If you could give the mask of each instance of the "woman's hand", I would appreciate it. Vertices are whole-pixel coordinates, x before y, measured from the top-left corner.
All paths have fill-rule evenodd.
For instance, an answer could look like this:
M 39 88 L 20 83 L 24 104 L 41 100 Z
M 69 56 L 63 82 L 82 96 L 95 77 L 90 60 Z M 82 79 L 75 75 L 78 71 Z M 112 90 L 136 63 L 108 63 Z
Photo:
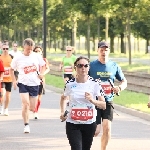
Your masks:
M 65 117 L 63 112 L 62 114 L 61 112 L 60 118 L 63 123 L 67 118 L 67 114 Z
M 93 97 L 92 96 L 89 92 L 85 92 L 85 99 L 91 102 L 93 101 Z

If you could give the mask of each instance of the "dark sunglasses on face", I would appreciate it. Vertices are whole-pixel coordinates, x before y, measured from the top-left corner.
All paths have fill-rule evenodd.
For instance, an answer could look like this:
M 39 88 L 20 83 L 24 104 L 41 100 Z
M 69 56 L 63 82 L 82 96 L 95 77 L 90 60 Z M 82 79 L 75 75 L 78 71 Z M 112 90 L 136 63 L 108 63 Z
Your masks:
M 89 64 L 77 64 L 76 67 L 78 68 L 82 68 L 84 65 L 85 68 L 89 67 Z
M 66 50 L 69 51 L 73 51 L 71 50 Z
M 3 48 L 3 50 L 8 50 L 8 48 Z

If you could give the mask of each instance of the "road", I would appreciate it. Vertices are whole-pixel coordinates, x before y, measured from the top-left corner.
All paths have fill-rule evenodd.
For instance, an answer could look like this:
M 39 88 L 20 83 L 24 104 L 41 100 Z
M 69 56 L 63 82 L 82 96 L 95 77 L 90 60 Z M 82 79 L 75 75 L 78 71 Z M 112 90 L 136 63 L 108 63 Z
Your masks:
M 59 102 L 60 94 L 53 91 L 47 89 L 42 102 L 41 107 L 39 111 L 39 115 L 40 119 L 38 120 L 33 120 L 33 115 L 30 111 L 30 122 L 31 134 L 24 134 L 23 131 L 24 126 L 23 121 L 21 115 L 21 104 L 19 95 L 17 89 L 16 91 L 12 90 L 12 98 L 9 109 L 10 116 L 0 116 L 0 150 L 71 150 L 65 133 L 65 123 L 62 123 L 59 119 L 60 113 L 59 106 Z M 108 146 L 108 150 L 150 150 L 150 122 L 116 111 L 119 113 L 119 117 L 115 114 L 113 123 L 112 124 L 112 138 Z M 94 138 L 93 144 L 91 150 L 100 150 L 100 141 L 101 133 L 99 136 Z

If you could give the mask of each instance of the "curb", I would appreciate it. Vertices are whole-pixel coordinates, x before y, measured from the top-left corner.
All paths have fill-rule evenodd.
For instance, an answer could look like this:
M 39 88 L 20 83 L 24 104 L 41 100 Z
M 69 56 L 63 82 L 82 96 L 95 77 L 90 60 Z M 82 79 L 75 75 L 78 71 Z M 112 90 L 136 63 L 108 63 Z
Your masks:
M 124 113 L 137 117 L 145 120 L 150 121 L 150 114 L 146 113 L 133 109 L 129 108 L 116 104 L 114 104 L 115 111 L 116 110 L 117 110 Z M 63 93 L 63 89 L 57 88 L 50 85 L 45 85 L 45 88 L 49 90 L 53 91 L 57 93 L 61 93 L 59 94 Z

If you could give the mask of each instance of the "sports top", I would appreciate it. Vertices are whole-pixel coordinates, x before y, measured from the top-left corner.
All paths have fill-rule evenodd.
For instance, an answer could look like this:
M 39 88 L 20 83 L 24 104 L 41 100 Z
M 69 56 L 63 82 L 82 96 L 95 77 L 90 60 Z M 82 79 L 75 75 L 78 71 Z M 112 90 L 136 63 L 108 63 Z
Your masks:
M 37 71 L 39 71 L 39 68 L 45 65 L 45 61 L 43 59 L 40 55 L 33 52 L 28 56 L 26 56 L 23 54 L 22 53 L 16 56 L 12 61 L 11 65 L 12 69 L 17 70 L 19 73 L 18 78 L 18 82 L 24 84 L 24 85 L 33 86 L 40 85 L 40 81 L 41 81 L 38 77 Z
M 76 56 L 74 55 L 70 56 L 72 57 L 68 57 L 64 56 L 62 59 L 63 65 L 63 70 L 64 74 L 73 74 L 74 69 L 72 68 L 72 64 L 73 66 L 76 59 Z
M 117 79 L 118 81 L 122 81 L 125 78 L 123 73 L 121 69 L 118 65 L 118 64 L 110 60 L 105 64 L 103 64 L 98 60 L 96 60 L 92 62 L 91 61 L 90 66 L 89 75 L 95 79 L 100 79 L 102 81 L 101 84 L 104 90 L 105 94 L 105 99 L 106 103 L 108 101 L 112 101 L 114 96 L 114 94 L 111 90 L 112 87 L 111 86 L 109 82 L 108 83 L 108 79 L 111 79 L 114 84 L 114 80 Z
M 12 61 L 12 57 L 8 54 L 9 55 L 2 55 L 4 54 L 0 55 L 0 59 L 3 61 L 4 71 L 5 69 L 3 77 L 3 82 L 12 82 L 11 74 L 10 70 L 11 66 L 10 65 Z
M 78 124 L 90 124 L 96 121 L 96 118 L 97 112 L 95 108 L 95 105 L 90 102 L 89 101 L 85 99 L 85 92 L 88 92 L 92 94 L 94 100 L 96 96 L 103 96 L 104 94 L 104 92 L 100 84 L 100 80 L 95 80 L 91 77 L 89 76 L 87 81 L 84 83 L 77 83 L 75 78 L 72 79 L 67 81 L 66 85 L 64 89 L 64 96 L 69 96 L 69 113 L 66 121 L 71 123 Z

